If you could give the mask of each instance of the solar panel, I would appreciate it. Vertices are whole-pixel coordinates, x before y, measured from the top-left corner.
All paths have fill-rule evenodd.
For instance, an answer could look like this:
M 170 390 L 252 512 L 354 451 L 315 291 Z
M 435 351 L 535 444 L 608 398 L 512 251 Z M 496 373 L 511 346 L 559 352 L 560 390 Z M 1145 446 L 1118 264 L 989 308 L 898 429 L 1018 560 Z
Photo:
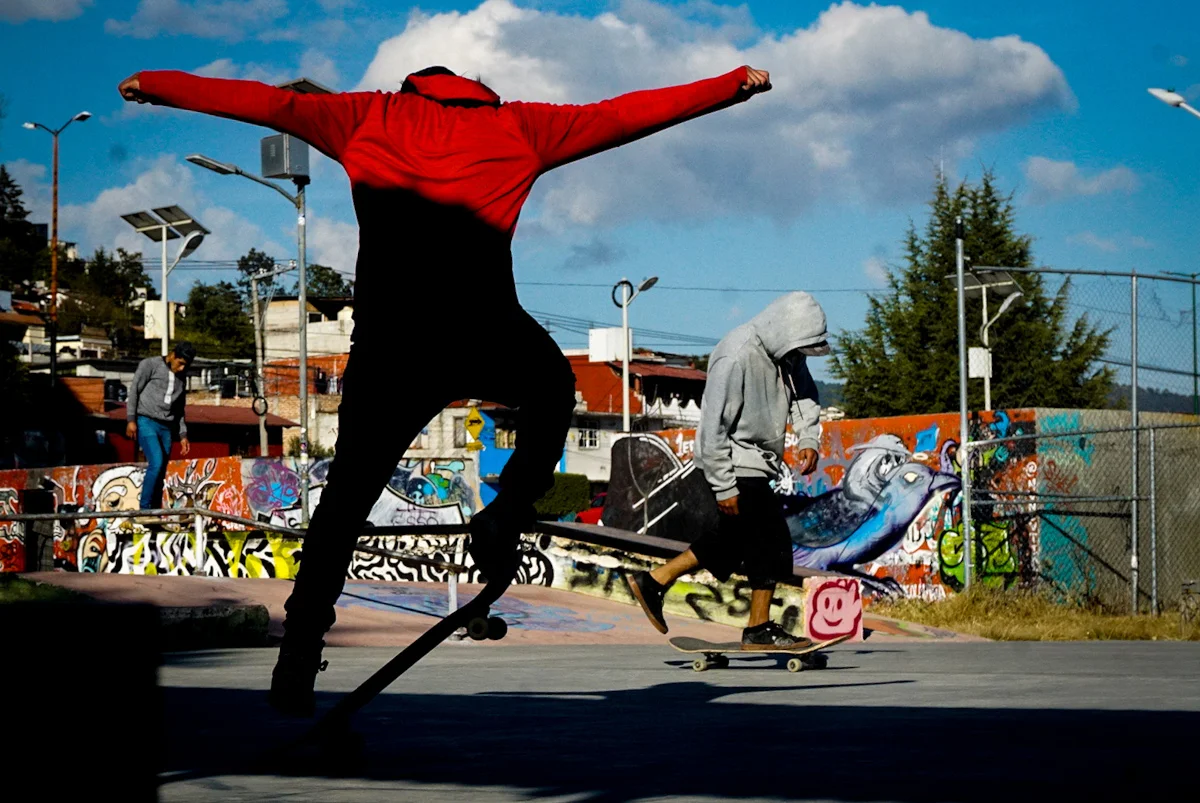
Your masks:
M 185 235 L 194 231 L 198 231 L 204 234 L 212 233 L 197 221 L 188 213 L 176 204 L 168 207 L 155 208 L 153 211 L 165 221 L 171 224 L 174 229 Z
M 123 219 L 154 242 L 161 242 L 164 234 L 164 221 L 156 218 L 144 210 L 139 212 L 121 215 Z M 168 226 L 165 230 L 167 240 L 179 238 L 180 234 Z

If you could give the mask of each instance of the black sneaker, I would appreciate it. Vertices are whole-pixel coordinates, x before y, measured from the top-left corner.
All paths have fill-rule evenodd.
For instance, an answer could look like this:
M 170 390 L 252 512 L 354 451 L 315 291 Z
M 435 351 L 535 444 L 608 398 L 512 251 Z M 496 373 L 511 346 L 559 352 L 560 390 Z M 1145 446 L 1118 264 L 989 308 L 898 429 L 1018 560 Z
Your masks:
M 468 551 L 485 582 L 492 576 L 499 577 L 516 574 L 520 558 L 518 549 L 522 530 L 532 525 L 535 515 L 532 505 L 524 506 L 508 504 L 498 498 L 473 517 L 468 526 L 470 534 Z
M 637 601 L 655 629 L 664 634 L 669 631 L 663 613 L 663 602 L 667 588 L 663 586 L 653 579 L 649 572 L 641 571 L 631 576 L 625 575 L 626 581 L 633 596 Z
M 812 642 L 806 638 L 793 636 L 778 624 L 773 622 L 768 622 L 754 627 L 748 627 L 743 630 L 742 643 L 742 650 L 781 650 L 802 649 L 812 646 Z
M 287 716 L 312 717 L 315 711 L 315 698 L 314 687 L 317 673 L 326 669 L 329 662 L 321 660 L 321 650 L 325 644 L 321 640 L 315 647 L 306 649 L 282 648 L 272 675 L 272 683 L 268 698 L 269 704 L 278 712 Z

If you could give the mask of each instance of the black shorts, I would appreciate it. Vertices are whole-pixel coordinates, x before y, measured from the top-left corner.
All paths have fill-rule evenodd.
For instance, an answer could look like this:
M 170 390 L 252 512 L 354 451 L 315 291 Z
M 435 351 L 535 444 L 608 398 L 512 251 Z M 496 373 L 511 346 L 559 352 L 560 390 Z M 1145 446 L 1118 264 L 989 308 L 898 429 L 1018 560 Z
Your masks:
M 791 540 L 779 495 L 775 494 L 766 478 L 739 478 L 737 482 L 739 514 L 735 516 L 721 514 L 718 529 L 703 534 L 691 544 L 691 549 L 703 567 L 724 583 L 735 572 L 746 575 L 753 589 L 769 588 L 778 581 L 792 576 L 793 570 Z

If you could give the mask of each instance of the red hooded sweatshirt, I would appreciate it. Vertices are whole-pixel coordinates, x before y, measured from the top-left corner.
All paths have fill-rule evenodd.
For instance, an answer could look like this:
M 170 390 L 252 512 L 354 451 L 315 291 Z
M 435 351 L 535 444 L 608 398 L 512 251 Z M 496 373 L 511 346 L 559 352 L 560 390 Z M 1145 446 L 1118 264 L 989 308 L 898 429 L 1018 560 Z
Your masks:
M 590 105 L 504 102 L 482 83 L 453 75 L 408 76 L 415 93 L 355 92 L 325 95 L 301 94 L 250 81 L 205 78 L 175 71 L 140 72 L 140 90 L 154 103 L 240 120 L 295 135 L 343 165 L 351 181 L 360 228 L 360 246 L 357 296 L 362 296 L 377 261 L 395 262 L 399 251 L 411 255 L 412 236 L 432 235 L 436 248 L 455 248 L 479 236 L 507 252 L 521 208 L 537 178 L 551 169 L 744 100 L 745 66 L 721 76 L 677 87 L 635 92 Z M 502 255 L 491 247 L 457 260 L 479 279 L 501 279 L 478 270 Z M 447 105 L 465 101 L 479 105 Z

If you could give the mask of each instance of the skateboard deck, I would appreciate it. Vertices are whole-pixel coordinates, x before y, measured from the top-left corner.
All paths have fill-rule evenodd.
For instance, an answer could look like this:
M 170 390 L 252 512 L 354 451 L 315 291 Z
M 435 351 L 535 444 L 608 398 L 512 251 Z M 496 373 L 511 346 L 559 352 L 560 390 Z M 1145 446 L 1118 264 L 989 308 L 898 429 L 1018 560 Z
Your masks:
M 361 739 L 351 732 L 350 721 L 353 715 L 452 634 L 465 627 L 469 637 L 475 640 L 499 640 L 507 633 L 507 625 L 503 619 L 489 615 L 489 609 L 506 592 L 516 574 L 519 563 L 514 565 L 511 573 L 488 581 L 479 594 L 433 624 L 419 637 L 352 691 L 348 693 L 306 732 L 284 749 L 284 754 L 305 744 L 314 745 L 344 756 L 362 749 Z
M 743 649 L 740 642 L 713 642 L 691 637 L 674 637 L 668 640 L 671 646 L 680 652 L 703 655 L 692 662 L 693 670 L 698 672 L 713 668 L 726 668 L 729 664 L 729 656 L 750 657 L 758 655 L 786 655 L 791 656 L 785 665 L 790 672 L 797 672 L 806 669 L 823 669 L 827 665 L 828 656 L 820 651 L 850 639 L 850 634 L 826 641 L 814 642 L 804 647 L 788 649 L 761 649 L 749 650 Z

